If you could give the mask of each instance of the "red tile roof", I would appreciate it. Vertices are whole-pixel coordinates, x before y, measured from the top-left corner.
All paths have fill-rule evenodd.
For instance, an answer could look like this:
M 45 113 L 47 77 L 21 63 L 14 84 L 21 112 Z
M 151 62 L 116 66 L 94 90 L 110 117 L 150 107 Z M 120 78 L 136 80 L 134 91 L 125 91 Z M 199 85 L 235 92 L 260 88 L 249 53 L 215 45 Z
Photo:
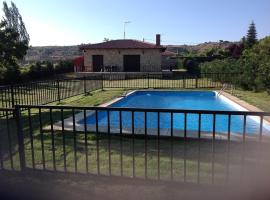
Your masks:
M 84 49 L 160 49 L 163 51 L 165 51 L 166 47 L 159 45 L 161 46 L 158 46 L 154 44 L 140 41 L 136 40 L 127 39 L 125 40 L 113 40 L 106 42 L 99 43 L 93 44 L 83 45 L 79 48 L 83 50 Z

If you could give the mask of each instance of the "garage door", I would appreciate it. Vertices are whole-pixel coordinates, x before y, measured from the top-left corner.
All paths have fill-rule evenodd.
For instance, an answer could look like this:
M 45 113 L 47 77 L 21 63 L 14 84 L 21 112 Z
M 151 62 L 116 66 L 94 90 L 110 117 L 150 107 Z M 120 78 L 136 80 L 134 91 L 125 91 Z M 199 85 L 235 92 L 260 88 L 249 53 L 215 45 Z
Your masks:
M 124 71 L 127 72 L 139 72 L 140 70 L 140 55 L 124 55 Z
M 103 55 L 93 55 L 92 58 L 93 71 L 96 72 L 100 72 L 102 70 L 103 66 Z

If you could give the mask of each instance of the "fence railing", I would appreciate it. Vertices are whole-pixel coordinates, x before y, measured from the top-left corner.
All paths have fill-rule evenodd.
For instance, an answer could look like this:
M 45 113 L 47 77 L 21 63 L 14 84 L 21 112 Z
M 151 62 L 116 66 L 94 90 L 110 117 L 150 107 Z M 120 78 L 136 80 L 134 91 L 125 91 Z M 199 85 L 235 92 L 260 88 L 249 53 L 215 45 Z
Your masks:
M 176 74 L 177 75 L 162 73 L 110 73 L 108 74 L 103 74 L 95 75 L 73 79 L 51 80 L 5 86 L 0 86 L 0 108 L 14 108 L 15 105 L 42 105 L 57 101 L 59 101 L 76 95 L 83 94 L 99 89 L 108 88 L 133 88 L 137 89 L 142 88 L 161 88 L 179 89 L 202 88 L 221 88 L 223 83 L 228 83 L 232 84 L 231 80 L 237 75 L 235 74 L 202 74 L 198 75 Z M 231 78 L 228 80 L 228 75 Z
M 254 148 L 262 150 L 264 144 L 268 142 L 270 133 L 269 124 L 265 119 L 270 113 L 260 112 L 226 111 L 192 110 L 160 109 L 119 108 L 103 107 L 80 107 L 58 106 L 23 106 L 16 106 L 14 119 L 10 116 L 2 121 L 1 142 L 0 154 L 1 164 L 1 169 L 9 168 L 22 170 L 31 169 L 47 170 L 80 173 L 85 173 L 156 179 L 177 180 L 188 182 L 208 182 L 213 183 L 221 181 L 228 181 L 229 174 L 237 168 L 241 173 L 243 162 L 257 161 L 262 158 L 253 152 Z M 246 148 L 251 143 L 252 147 Z M 8 112 L 13 110 L 4 110 Z
M 98 89 L 102 89 L 102 79 L 96 79 L 84 77 L 85 78 L 72 79 L 52 80 L 46 81 L 42 81 L 20 84 L 5 86 L 0 86 L 0 108 L 14 108 L 17 104 L 26 105 L 41 105 L 63 100 L 63 99 L 78 95 L 87 93 Z M 3 115 L 0 111 L 0 116 Z

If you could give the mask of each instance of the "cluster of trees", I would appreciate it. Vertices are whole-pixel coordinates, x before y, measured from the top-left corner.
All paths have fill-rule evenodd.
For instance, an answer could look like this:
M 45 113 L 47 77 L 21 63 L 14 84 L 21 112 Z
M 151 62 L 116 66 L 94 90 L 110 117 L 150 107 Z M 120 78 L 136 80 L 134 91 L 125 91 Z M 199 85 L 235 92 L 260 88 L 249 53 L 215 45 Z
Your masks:
M 244 49 L 244 44 L 241 42 L 237 43 L 233 43 L 228 46 L 229 47 L 223 48 L 217 48 L 219 47 L 205 49 L 202 53 L 194 53 L 190 52 L 183 56 L 182 62 L 183 64 L 183 68 L 185 68 L 189 74 L 199 74 L 201 70 L 200 71 L 200 66 L 202 63 L 215 61 L 218 60 L 222 60 L 228 58 L 234 58 L 238 59 L 241 56 Z
M 51 62 L 50 61 L 38 62 L 27 67 L 24 67 L 24 70 L 21 71 L 20 81 L 24 82 L 32 80 L 38 80 L 54 76 L 58 74 L 66 73 L 75 71 L 74 70 L 73 67 L 75 66 L 74 65 L 72 61 L 64 60 L 66 61 L 59 61 L 58 63 L 54 64 Z
M 73 71 L 73 63 L 70 61 L 61 61 L 54 65 L 49 62 L 42 63 L 38 62 L 34 64 L 29 67 L 20 67 L 19 63 L 20 63 L 26 54 L 29 47 L 29 43 L 30 39 L 23 21 L 18 9 L 12 1 L 9 7 L 5 1 L 3 3 L 4 18 L 0 22 L 0 84 L 16 83 L 21 81 L 25 81 L 43 78 L 56 74 L 69 72 Z
M 241 52 L 239 49 L 239 55 L 235 56 L 227 57 L 223 59 L 216 59 L 210 62 L 201 63 L 200 66 L 201 71 L 207 73 L 211 72 L 218 73 L 232 73 L 237 75 L 233 77 L 235 83 L 236 83 L 244 89 L 250 90 L 257 91 L 267 90 L 270 95 L 270 37 L 267 37 L 257 42 L 257 35 L 255 25 L 252 21 L 250 26 L 246 37 L 244 37 L 239 45 L 241 45 Z

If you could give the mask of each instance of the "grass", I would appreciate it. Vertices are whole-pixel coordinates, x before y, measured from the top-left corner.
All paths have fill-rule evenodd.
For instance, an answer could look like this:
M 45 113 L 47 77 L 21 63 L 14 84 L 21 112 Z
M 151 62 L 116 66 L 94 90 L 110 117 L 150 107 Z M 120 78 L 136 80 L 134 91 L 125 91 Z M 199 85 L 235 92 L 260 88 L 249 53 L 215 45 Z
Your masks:
M 237 89 L 237 90 L 234 91 L 234 95 L 243 100 L 259 108 L 264 111 L 269 112 L 270 112 L 270 95 L 266 92 L 261 92 L 245 91 Z

